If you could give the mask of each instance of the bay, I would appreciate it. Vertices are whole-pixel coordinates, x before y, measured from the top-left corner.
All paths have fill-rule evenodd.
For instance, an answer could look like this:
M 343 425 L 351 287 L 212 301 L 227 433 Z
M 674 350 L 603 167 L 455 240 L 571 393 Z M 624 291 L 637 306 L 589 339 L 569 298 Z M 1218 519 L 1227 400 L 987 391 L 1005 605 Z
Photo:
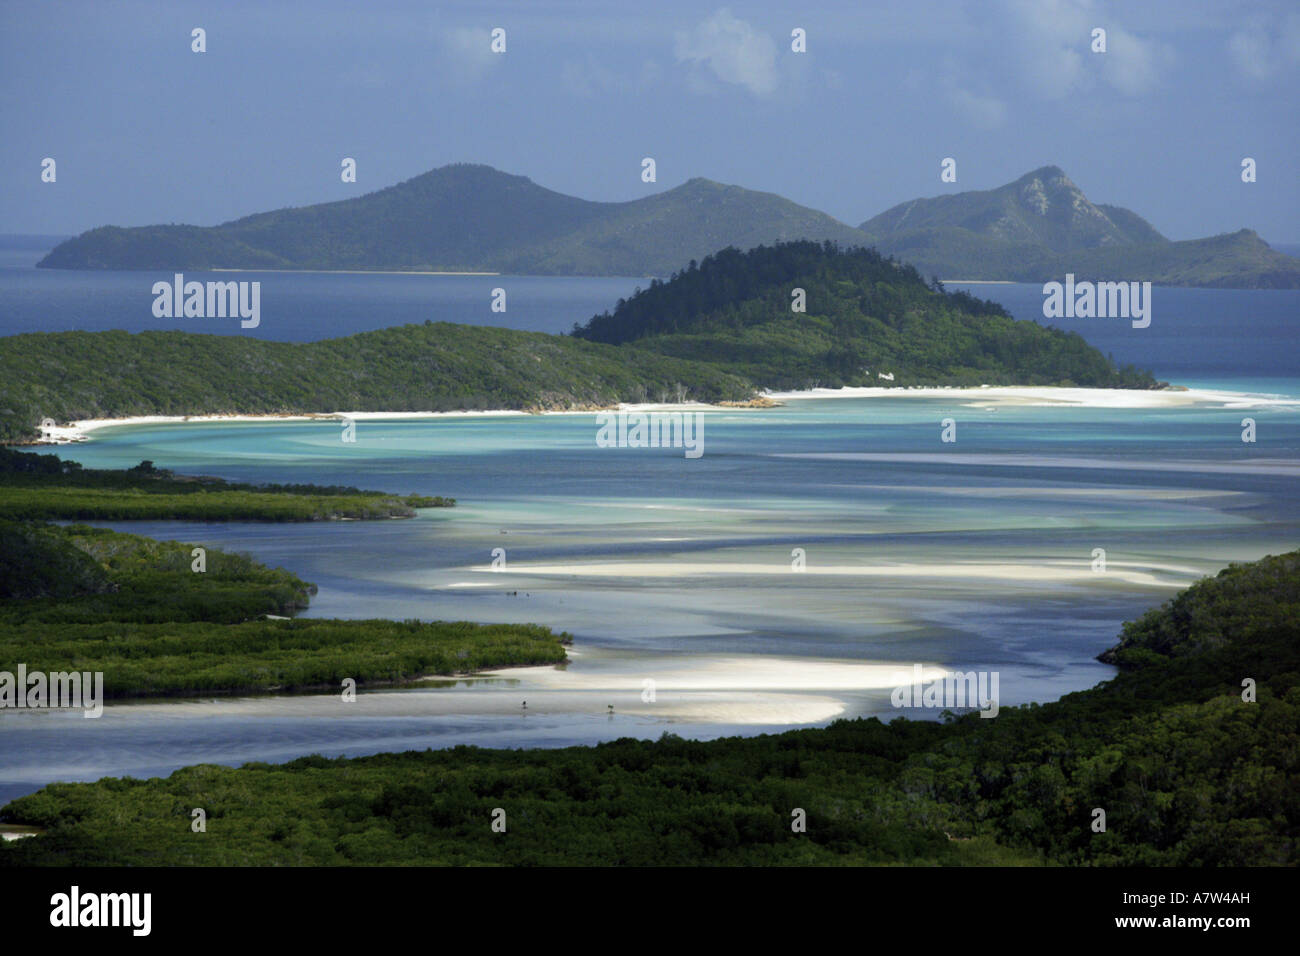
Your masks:
M 678 449 L 598 449 L 594 414 L 359 421 L 356 444 L 344 444 L 332 422 L 209 423 L 115 426 L 59 453 L 93 467 L 125 467 L 148 458 L 163 467 L 245 481 L 311 482 L 455 496 L 461 504 L 407 521 L 294 525 L 116 521 L 121 530 L 251 552 L 320 586 L 307 616 L 534 621 L 574 634 L 571 663 L 446 682 L 440 687 L 365 692 L 353 706 L 332 695 L 113 703 L 99 720 L 48 712 L 0 712 L 0 801 L 57 780 L 164 774 L 180 766 L 450 746 L 559 746 L 670 732 L 698 738 L 822 725 L 841 716 L 895 717 L 890 678 L 913 664 L 1001 674 L 1001 705 L 1051 700 L 1110 676 L 1094 655 L 1113 644 L 1123 623 L 1226 564 L 1295 548 L 1300 517 L 1294 497 L 1300 452 L 1300 367 L 1295 332 L 1300 293 L 1156 288 L 1152 326 L 1137 331 L 1121 320 L 1052 320 L 1115 356 L 1179 385 L 1240 391 L 1177 409 L 1018 404 L 967 396 L 803 397 L 766 411 L 706 411 L 704 456 L 688 461 Z M 171 274 L 36 271 L 40 251 L 0 243 L 0 335 L 41 329 L 174 328 L 305 341 L 430 319 L 558 332 L 610 307 L 645 279 L 251 273 L 194 274 L 192 278 L 253 279 L 264 282 L 262 326 L 152 319 L 150 285 Z M 1043 321 L 1037 284 L 954 284 L 1026 318 Z M 490 312 L 491 289 L 508 288 L 508 312 Z M 1241 443 L 1241 419 L 1257 419 L 1259 442 Z M 940 442 L 940 421 L 957 421 L 957 443 Z M 1106 573 L 1091 570 L 1097 548 L 1106 551 Z M 491 570 L 494 550 L 504 551 L 505 570 Z
M 333 422 L 213 423 L 114 426 L 60 452 L 93 467 L 121 467 L 147 458 L 178 470 L 249 481 L 314 482 L 453 495 L 461 503 L 405 521 L 296 524 L 114 522 L 122 530 L 248 552 L 320 586 L 307 615 L 536 622 L 573 634 L 572 661 L 562 668 L 530 668 L 427 688 L 362 693 L 354 706 L 332 695 L 110 705 L 98 721 L 41 713 L 0 713 L 0 798 L 27 792 L 51 780 L 158 774 L 202 760 L 227 763 L 456 745 L 555 746 L 670 732 L 699 738 L 821 725 L 843 716 L 896 717 L 889 690 L 912 664 L 1000 674 L 1000 705 L 1049 700 L 1091 686 L 1114 672 L 1093 658 L 1116 640 L 1121 624 L 1230 562 L 1294 548 L 1300 516 L 1293 492 L 1300 469 L 1300 429 L 1293 404 L 1265 398 L 1204 401 L 1192 407 L 1139 409 L 1020 405 L 957 396 L 802 399 L 772 410 L 704 412 L 704 455 L 692 461 L 678 449 L 598 449 L 594 414 L 480 416 L 358 421 L 355 444 L 344 444 Z M 1245 413 L 1258 418 L 1261 443 L 1243 446 L 1238 423 Z M 957 419 L 958 442 L 941 443 L 940 421 Z M 1091 569 L 1097 547 L 1106 551 L 1106 573 Z M 491 570 L 498 547 L 506 568 Z

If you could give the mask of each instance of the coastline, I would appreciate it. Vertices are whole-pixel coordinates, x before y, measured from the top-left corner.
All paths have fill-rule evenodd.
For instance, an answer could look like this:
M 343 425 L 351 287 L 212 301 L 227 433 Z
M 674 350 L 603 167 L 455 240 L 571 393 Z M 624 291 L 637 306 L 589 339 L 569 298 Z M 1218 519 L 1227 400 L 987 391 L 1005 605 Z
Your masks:
M 943 386 L 905 387 L 868 386 L 759 393 L 765 404 L 649 403 L 622 403 L 605 409 L 593 408 L 549 410 L 501 409 L 442 411 L 347 411 L 310 413 L 168 416 L 158 415 L 78 420 L 49 428 L 30 445 L 66 445 L 90 440 L 94 432 L 104 428 L 133 425 L 253 423 L 338 420 L 345 417 L 355 420 L 428 420 L 536 415 L 590 415 L 603 410 L 634 412 L 712 412 L 759 411 L 793 401 L 837 399 L 907 398 L 956 400 L 972 407 L 999 406 L 1162 409 L 1210 405 L 1228 409 L 1300 405 L 1300 400 L 1256 393 L 1190 388 L 1151 390 L 1037 386 Z
M 1095 388 L 1052 386 L 981 386 L 976 387 L 956 386 L 896 387 L 874 386 L 833 389 L 825 388 L 787 392 L 765 392 L 766 397 L 782 402 L 812 399 L 843 398 L 934 398 L 955 399 L 976 407 L 987 405 L 1064 406 L 1095 408 L 1182 408 L 1209 404 L 1229 408 L 1258 407 L 1262 405 L 1300 405 L 1300 400 L 1256 393 L 1181 387 L 1154 390 Z

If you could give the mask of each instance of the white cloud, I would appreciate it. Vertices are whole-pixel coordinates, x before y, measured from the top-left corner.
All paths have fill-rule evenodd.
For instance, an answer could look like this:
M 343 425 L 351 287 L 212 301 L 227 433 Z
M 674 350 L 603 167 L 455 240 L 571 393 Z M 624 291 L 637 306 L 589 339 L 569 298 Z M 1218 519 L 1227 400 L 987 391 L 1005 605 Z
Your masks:
M 771 37 L 757 32 L 750 24 L 733 16 L 728 9 L 723 8 L 690 31 L 679 32 L 676 36 L 674 52 L 678 61 L 695 63 L 705 67 L 718 79 L 726 83 L 741 86 L 758 96 L 774 92 L 778 84 L 776 64 L 777 46 Z
M 441 45 L 443 65 L 453 78 L 462 81 L 471 81 L 482 77 L 499 59 L 509 54 L 494 54 L 491 49 L 491 33 L 489 29 L 455 28 L 444 33 Z
M 1009 113 L 1007 105 L 989 90 L 984 79 L 962 79 L 972 75 L 970 71 L 964 70 L 959 60 L 953 57 L 944 57 L 932 66 L 933 78 L 928 71 L 909 71 L 902 81 L 903 87 L 931 98 L 940 96 L 952 106 L 961 121 L 980 129 L 995 129 L 1005 124 Z
M 1096 75 L 1118 92 L 1132 97 L 1156 88 L 1162 75 L 1173 63 L 1173 54 L 1168 46 L 1155 40 L 1145 39 L 1127 30 L 1110 15 L 1098 10 L 1092 0 L 1005 0 L 1007 42 L 1031 86 L 1046 98 L 1055 99 L 1093 86 Z M 1091 31 L 1098 27 L 1106 30 L 1107 50 L 1104 54 L 1091 52 Z
M 963 88 L 953 88 L 948 91 L 949 100 L 958 111 L 963 119 L 980 128 L 991 129 L 1005 125 L 1008 111 L 1006 104 L 995 97 L 979 95 Z
M 595 61 L 592 56 L 588 55 L 581 61 L 566 61 L 561 70 L 561 83 L 567 91 L 577 96 L 592 97 L 602 93 L 623 91 L 626 85 L 617 74 Z
M 1154 88 L 1158 85 L 1161 74 L 1172 64 L 1173 54 L 1168 47 L 1155 41 L 1144 40 L 1118 26 L 1114 26 L 1108 32 L 1108 49 L 1104 75 L 1107 82 L 1120 92 L 1129 95 L 1138 95 Z
M 1242 28 L 1233 33 L 1228 42 L 1229 57 L 1240 73 L 1251 79 L 1262 80 L 1300 62 L 1300 14 L 1293 12 L 1280 21 L 1270 21 L 1257 15 Z

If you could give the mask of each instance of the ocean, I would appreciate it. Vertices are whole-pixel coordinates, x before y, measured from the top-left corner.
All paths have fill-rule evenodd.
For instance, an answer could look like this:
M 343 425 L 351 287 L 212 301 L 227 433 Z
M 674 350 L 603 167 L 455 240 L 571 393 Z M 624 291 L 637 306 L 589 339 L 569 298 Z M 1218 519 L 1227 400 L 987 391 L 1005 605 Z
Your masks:
M 537 622 L 574 635 L 570 663 L 450 682 L 440 688 L 366 692 L 345 709 L 335 694 L 113 704 L 98 721 L 52 712 L 0 712 L 0 801 L 54 781 L 165 774 L 179 766 L 452 746 L 558 746 L 669 732 L 699 738 L 821 725 L 840 717 L 936 717 L 892 706 L 894 678 L 914 665 L 1000 674 L 1000 706 L 1055 699 L 1113 674 L 1094 657 L 1116 641 L 1122 624 L 1228 563 L 1293 549 L 1299 542 L 1300 368 L 1293 330 L 1300 293 L 1156 289 L 1151 327 L 1140 331 L 1119 320 L 1080 320 L 1078 329 L 1089 341 L 1176 384 L 1251 394 L 1203 396 L 1180 407 L 1092 407 L 959 394 L 795 398 L 776 409 L 704 411 L 704 455 L 688 460 L 679 449 L 599 448 L 595 414 L 451 416 L 429 420 L 358 420 L 355 444 L 344 443 L 334 422 L 200 423 L 113 426 L 58 452 L 91 467 L 123 467 L 149 458 L 162 467 L 247 481 L 312 482 L 454 496 L 460 503 L 406 521 L 294 524 L 114 522 L 121 530 L 247 552 L 319 585 L 307 616 Z M 479 292 L 495 283 L 551 296 L 532 320 L 557 330 L 610 306 L 638 280 L 267 274 L 261 329 L 230 333 L 308 339 L 411 321 L 404 308 L 465 322 Z M 87 327 L 87 314 L 133 329 L 149 327 L 149 274 L 45 272 L 29 266 L 0 269 L 0 318 L 9 332 L 28 327 L 35 314 L 23 295 L 47 302 L 42 319 L 52 327 Z M 971 293 L 1002 302 L 1019 317 L 1042 316 L 1040 287 L 969 284 Z M 1257 442 L 1240 441 L 1244 417 L 1256 420 Z M 957 441 L 943 442 L 941 422 L 951 418 Z
M 252 336 L 283 341 L 311 341 L 429 320 L 501 327 L 560 334 L 608 309 L 650 281 L 644 278 L 238 272 L 186 273 L 186 281 L 257 281 L 261 283 L 261 325 L 243 330 L 238 319 L 165 319 L 152 316 L 154 282 L 172 282 L 175 273 L 49 270 L 33 268 L 53 244 L 49 238 L 0 236 L 0 336 L 36 331 L 169 330 Z M 999 302 L 1015 316 L 1074 331 L 1121 364 L 1133 364 L 1175 384 L 1300 395 L 1296 353 L 1300 339 L 1300 290 L 1228 290 L 1155 287 L 1151 327 L 1135 330 L 1123 319 L 1043 319 L 1041 285 L 1014 283 L 949 283 L 947 287 Z M 493 289 L 505 289 L 505 312 L 492 312 Z

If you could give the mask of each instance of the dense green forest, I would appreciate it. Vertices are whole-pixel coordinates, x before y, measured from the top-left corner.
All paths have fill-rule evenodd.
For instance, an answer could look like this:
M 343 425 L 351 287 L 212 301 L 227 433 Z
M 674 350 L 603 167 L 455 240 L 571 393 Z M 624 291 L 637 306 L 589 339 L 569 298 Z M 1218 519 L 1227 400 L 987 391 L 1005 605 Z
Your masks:
M 668 400 L 679 393 L 703 401 L 742 400 L 751 396 L 753 387 L 738 377 L 718 368 L 635 349 L 620 349 L 567 337 L 487 327 L 427 322 L 309 343 L 292 343 L 184 332 L 95 332 L 30 333 L 5 338 L 0 353 L 0 441 L 31 437 L 45 416 L 61 421 L 141 415 L 328 413 L 340 411 L 427 411 L 604 407 L 621 400 Z
M 666 734 L 655 742 L 624 739 L 594 747 L 505 751 L 465 748 L 332 760 L 313 755 L 283 765 L 193 766 L 153 780 L 106 778 L 91 784 L 55 784 L 4 806 L 0 819 L 45 829 L 41 835 L 0 846 L 0 865 L 409 864 L 597 865 L 750 864 L 1050 864 L 1121 866 L 1296 865 L 1300 855 L 1300 555 L 1299 551 L 1227 568 L 1126 627 L 1114 656 L 1121 668 L 1116 678 L 1049 704 L 1002 708 L 995 720 L 968 714 L 944 722 L 856 720 L 775 735 L 694 742 Z M 190 810 L 200 806 L 208 813 L 207 833 L 190 832 Z M 506 811 L 506 833 L 492 831 L 495 809 Z M 795 809 L 806 811 L 806 832 L 793 832 Z M 1094 830 L 1095 809 L 1106 811 L 1105 832 Z M 1255 682 L 1253 699 L 1244 698 L 1247 678 Z
M 757 389 L 879 384 L 881 371 L 895 376 L 888 384 L 1051 384 L 1108 387 L 1153 387 L 1151 375 L 1129 368 L 1121 370 L 1077 335 L 1010 318 L 1001 307 L 961 292 L 948 294 L 914 270 L 874 252 L 806 241 L 720 252 L 644 289 L 567 337 L 443 323 L 403 326 L 309 344 L 178 332 L 37 333 L 8 337 L 0 357 L 0 441 L 32 436 L 39 421 L 141 415 L 249 414 L 606 407 L 616 402 L 747 401 Z M 791 291 L 805 289 L 807 313 L 791 312 Z
M 670 189 L 627 202 L 593 202 L 547 190 L 526 178 L 463 162 L 442 167 L 380 190 L 344 200 L 255 214 L 216 226 L 170 225 L 97 228 L 57 245 L 38 265 L 48 268 L 188 271 L 219 269 L 470 271 L 544 275 L 665 276 L 689 262 L 731 245 L 743 249 L 790 240 L 832 241 L 848 246 L 871 245 L 930 274 L 950 279 L 1009 279 L 1039 282 L 1062 278 L 1065 272 L 1113 280 L 1138 279 L 1164 284 L 1257 288 L 1300 288 L 1300 260 L 1277 253 L 1250 231 L 1188 242 L 1171 242 L 1137 214 L 1122 208 L 1091 203 L 1058 167 L 1044 167 L 998 189 L 964 192 L 902 203 L 854 228 L 825 214 L 772 194 L 697 178 Z M 1120 253 L 1114 259 L 1092 255 L 1107 249 Z
M 1156 385 L 1150 374 L 1130 367 L 1121 370 L 1078 335 L 1011 318 L 1001 306 L 961 292 L 948 294 L 936 283 L 928 284 L 915 269 L 869 249 L 841 250 L 829 243 L 797 242 L 748 250 L 725 249 L 642 291 L 572 332 L 577 338 L 638 347 L 685 359 L 708 361 L 766 388 L 785 389 L 883 384 L 880 373 L 894 376 L 888 385 L 1015 384 L 1148 388 Z M 796 287 L 804 291 L 806 313 L 792 311 Z
M 267 484 L 255 485 L 227 482 L 219 478 L 177 476 L 147 460 L 128 470 L 85 469 L 76 461 L 0 447 L 0 519 L 73 520 L 124 520 L 129 519 L 231 521 L 239 520 L 294 521 L 414 517 L 417 508 L 452 507 L 455 500 L 441 496 L 396 495 L 341 486 Z
M 196 572 L 191 545 L 77 525 L 65 526 L 0 521 L 0 669 L 12 672 L 20 661 L 31 671 L 103 671 L 106 697 L 340 687 L 344 677 L 367 683 L 409 681 L 433 674 L 447 675 L 511 665 L 563 662 L 567 637 L 538 626 L 378 620 L 276 619 L 305 607 L 315 588 L 286 570 L 269 568 L 246 556 L 206 547 L 203 570 Z

